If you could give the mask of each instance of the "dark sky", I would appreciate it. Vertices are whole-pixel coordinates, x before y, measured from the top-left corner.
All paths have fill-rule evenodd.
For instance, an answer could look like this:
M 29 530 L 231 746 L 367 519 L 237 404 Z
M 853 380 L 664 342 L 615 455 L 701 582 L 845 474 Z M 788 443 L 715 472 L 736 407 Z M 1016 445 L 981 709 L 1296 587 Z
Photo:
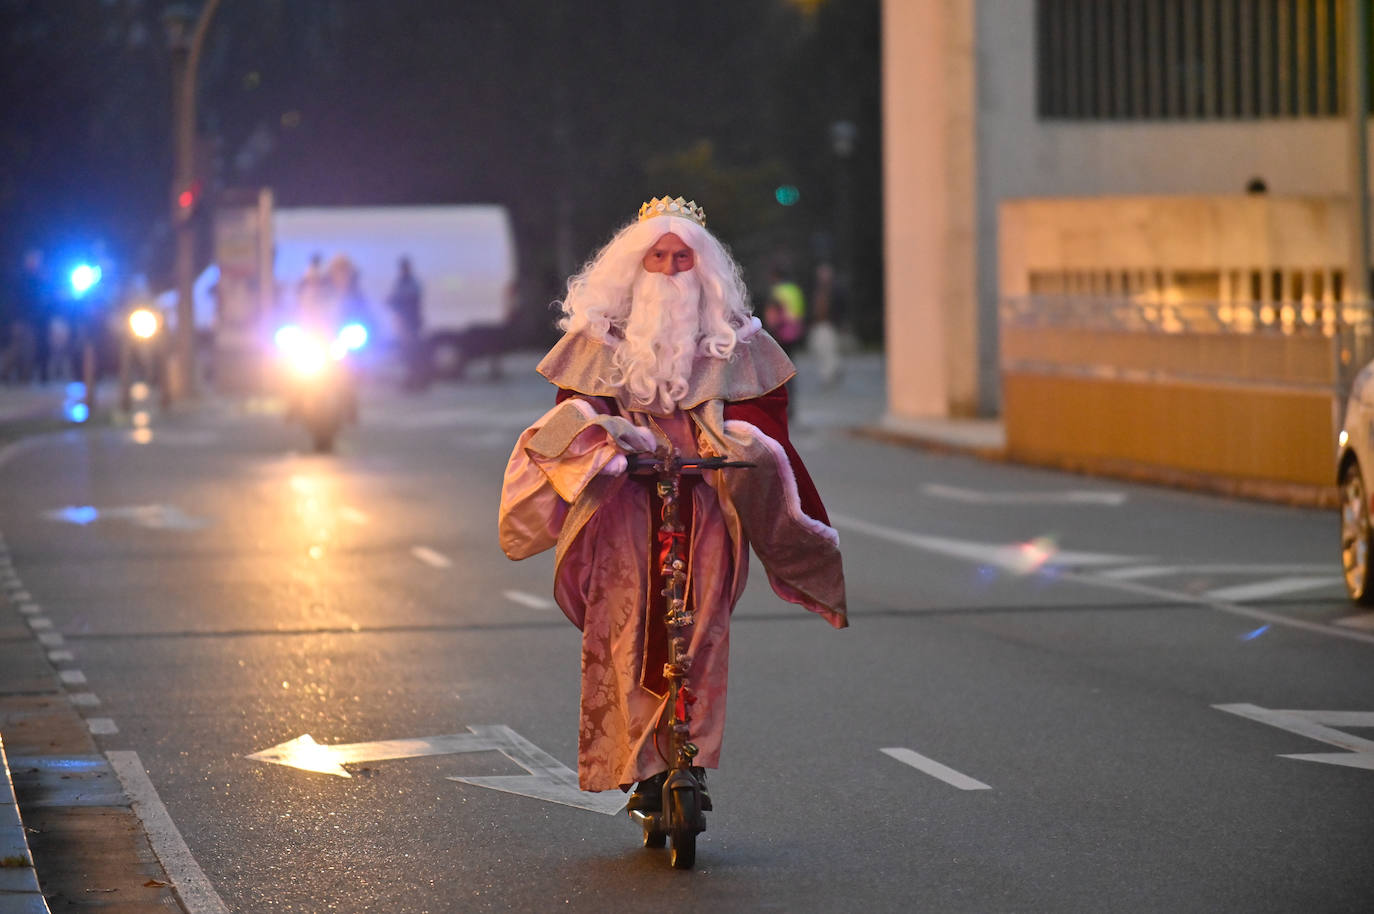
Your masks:
M 708 208 L 714 229 L 756 268 L 785 251 L 800 269 L 831 248 L 843 171 L 854 218 L 856 296 L 871 300 L 877 290 L 875 245 L 879 225 L 878 0 L 683 2 L 664 5 L 616 0 L 557 3 L 535 0 L 223 0 L 210 30 L 200 70 L 199 116 L 207 188 L 270 185 L 283 205 L 497 202 L 511 207 L 524 276 L 537 287 L 582 259 L 649 196 L 669 192 L 695 196 Z M 160 0 L 0 0 L 0 97 L 6 98 L 0 154 L 0 253 L 11 270 L 26 247 L 80 246 L 102 238 L 128 270 L 166 272 L 170 175 L 168 62 Z M 837 119 L 857 123 L 859 140 L 853 158 L 839 161 L 830 147 L 829 127 Z M 784 209 L 772 196 L 779 183 L 801 188 L 799 204 Z

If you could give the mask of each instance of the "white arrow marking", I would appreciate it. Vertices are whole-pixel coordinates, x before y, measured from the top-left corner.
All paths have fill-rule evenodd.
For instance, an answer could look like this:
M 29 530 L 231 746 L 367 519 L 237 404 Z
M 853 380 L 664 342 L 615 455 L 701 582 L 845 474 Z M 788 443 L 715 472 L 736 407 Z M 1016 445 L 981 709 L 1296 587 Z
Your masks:
M 319 744 L 308 734 L 251 755 L 245 758 L 348 778 L 352 776 L 341 766 L 350 763 L 496 750 L 500 745 L 469 733 L 332 745 Z
M 1102 565 L 1117 565 L 1140 561 L 1141 557 L 1112 554 L 1058 550 L 1050 540 L 1037 540 L 1026 543 L 997 545 L 913 533 L 870 523 L 856 518 L 831 514 L 831 520 L 835 526 L 849 529 L 902 545 L 910 546 L 921 550 L 1001 568 L 1018 573 L 1025 573 L 1046 565 L 1058 567 L 1078 567 Z
M 1284 710 L 1268 709 L 1245 703 L 1212 706 L 1217 709 L 1286 730 L 1293 733 L 1347 750 L 1341 753 L 1281 754 L 1279 757 L 1374 770 L 1374 741 L 1353 736 L 1335 727 L 1374 727 L 1374 712 L 1309 710 Z
M 616 814 L 624 807 L 625 797 L 615 791 L 604 794 L 585 793 L 579 789 L 576 773 L 505 725 L 468 726 L 470 733 L 333 745 L 320 745 L 308 734 L 245 757 L 254 760 L 343 777 L 352 777 L 342 765 L 371 761 L 484 751 L 498 751 L 530 773 L 522 776 L 450 777 L 456 781 L 610 815 Z
M 1055 492 L 987 492 L 931 483 L 922 486 L 922 490 L 933 497 L 973 504 L 990 505 L 1050 504 L 1059 505 L 1066 504 L 1120 506 L 1128 500 L 1124 492 L 1109 491 L 1075 490 Z
M 452 780 L 588 810 L 608 815 L 617 815 L 625 805 L 626 797 L 618 792 L 588 793 L 580 791 L 575 773 L 509 728 L 501 725 L 468 727 L 474 732 L 502 742 L 498 749 L 502 754 L 528 771 L 528 776 L 464 777 L 451 777 Z

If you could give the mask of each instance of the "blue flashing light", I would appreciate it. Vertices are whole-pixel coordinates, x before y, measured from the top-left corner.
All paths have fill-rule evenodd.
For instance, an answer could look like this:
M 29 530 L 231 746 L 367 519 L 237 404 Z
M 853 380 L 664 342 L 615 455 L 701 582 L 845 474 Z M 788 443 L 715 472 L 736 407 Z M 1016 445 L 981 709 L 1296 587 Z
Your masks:
M 366 345 L 369 337 L 366 327 L 360 323 L 352 322 L 342 327 L 339 333 L 339 340 L 347 349 L 356 351 Z
M 800 195 L 799 189 L 793 185 L 782 185 L 775 189 L 775 199 L 780 205 L 787 206 L 795 205 L 799 201 Z
M 89 407 L 83 402 L 78 402 L 68 406 L 66 411 L 68 419 L 75 423 L 85 423 L 89 417 Z
M 101 266 L 83 263 L 75 267 L 70 273 L 69 282 L 74 293 L 78 296 L 84 295 L 100 282 L 102 275 Z

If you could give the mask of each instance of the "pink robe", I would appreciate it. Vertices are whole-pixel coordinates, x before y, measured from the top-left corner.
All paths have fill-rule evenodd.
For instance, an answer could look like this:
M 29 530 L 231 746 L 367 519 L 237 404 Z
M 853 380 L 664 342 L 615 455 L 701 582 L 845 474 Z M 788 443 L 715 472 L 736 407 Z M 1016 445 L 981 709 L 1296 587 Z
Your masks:
M 553 594 L 561 609 L 582 631 L 581 716 L 578 769 L 581 788 L 596 791 L 625 786 L 669 767 L 660 645 L 651 635 L 661 609 L 653 533 L 658 523 L 651 481 L 599 472 L 615 455 L 633 449 L 631 425 L 655 429 L 686 456 L 719 454 L 758 463 L 757 468 L 711 471 L 683 488 L 691 497 L 687 599 L 696 616 L 691 638 L 692 740 L 700 749 L 696 764 L 717 767 L 724 725 L 730 613 L 745 588 L 751 544 L 779 596 L 820 614 L 837 628 L 847 625 L 838 540 L 803 465 L 787 439 L 784 383 L 793 371 L 790 363 L 767 334 L 756 331 L 741 342 L 731 360 L 700 358 L 687 395 L 671 417 L 625 409 L 607 383 L 610 347 L 582 336 L 565 336 L 538 368 L 563 390 L 558 404 L 520 435 L 506 470 L 499 521 L 501 547 L 512 560 L 558 546 Z

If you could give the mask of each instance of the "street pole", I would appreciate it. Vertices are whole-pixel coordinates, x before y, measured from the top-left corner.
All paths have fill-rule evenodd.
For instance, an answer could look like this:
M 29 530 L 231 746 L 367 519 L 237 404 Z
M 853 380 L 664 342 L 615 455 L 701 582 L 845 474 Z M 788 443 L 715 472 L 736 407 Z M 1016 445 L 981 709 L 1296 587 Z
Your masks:
M 175 4 L 164 12 L 172 63 L 174 169 L 171 203 L 176 242 L 175 272 L 177 293 L 177 322 L 169 384 L 174 390 L 174 399 L 180 400 L 194 397 L 196 389 L 194 306 L 193 297 L 195 233 L 192 216 L 199 203 L 200 189 L 196 187 L 195 156 L 196 89 L 198 64 L 208 26 L 221 0 L 206 0 L 188 36 L 187 29 L 193 15 L 184 5 Z
M 830 135 L 832 150 L 838 162 L 836 177 L 836 263 L 837 271 L 835 287 L 844 297 L 846 304 L 846 323 L 853 325 L 857 305 L 853 289 L 854 257 L 851 162 L 857 138 L 857 127 L 852 121 L 840 120 L 830 124 Z M 832 312 L 830 321 L 835 322 L 835 316 Z

